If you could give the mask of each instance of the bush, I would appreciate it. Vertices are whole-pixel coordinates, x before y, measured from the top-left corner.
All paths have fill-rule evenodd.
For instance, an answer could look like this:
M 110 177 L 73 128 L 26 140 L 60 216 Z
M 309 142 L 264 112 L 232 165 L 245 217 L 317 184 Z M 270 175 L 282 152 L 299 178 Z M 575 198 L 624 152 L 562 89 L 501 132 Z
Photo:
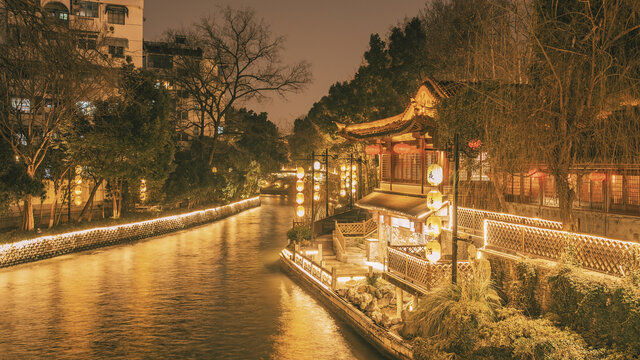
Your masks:
M 562 325 L 569 327 L 582 335 L 589 344 L 595 347 L 614 347 L 640 355 L 640 293 L 637 288 L 626 282 L 620 281 L 597 280 L 584 274 L 578 269 L 563 268 L 555 274 L 548 277 L 551 304 L 549 310 L 555 314 Z
M 380 279 L 380 275 L 381 274 L 373 272 L 370 277 L 367 273 L 366 277 L 367 283 L 372 286 L 376 287 L 379 277 Z
M 309 228 L 307 227 L 301 226 L 297 226 L 290 229 L 287 233 L 287 238 L 292 242 L 299 242 L 312 239 L 311 238 L 311 233 Z

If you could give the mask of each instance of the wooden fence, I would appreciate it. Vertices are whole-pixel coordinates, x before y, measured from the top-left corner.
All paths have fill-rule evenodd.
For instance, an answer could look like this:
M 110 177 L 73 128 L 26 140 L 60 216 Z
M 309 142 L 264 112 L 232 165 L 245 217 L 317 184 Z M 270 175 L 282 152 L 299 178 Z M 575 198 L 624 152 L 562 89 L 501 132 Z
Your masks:
M 330 289 L 334 289 L 336 285 L 334 281 L 334 277 L 332 273 L 311 259 L 300 252 L 295 250 L 291 251 L 285 248 L 280 255 L 292 261 L 311 275 L 314 279 L 318 281 Z
M 427 290 L 431 289 L 444 279 L 450 278 L 452 263 L 432 263 L 427 260 L 394 248 L 388 248 L 387 257 L 387 271 L 400 277 L 406 281 L 419 285 Z M 458 262 L 458 273 L 460 278 L 471 276 L 472 268 L 469 262 Z
M 458 210 L 458 226 L 482 232 L 484 225 L 484 220 L 492 220 L 525 225 L 549 229 L 562 230 L 562 223 L 556 221 L 519 216 L 510 214 L 493 212 L 461 207 Z
M 560 260 L 565 251 L 572 248 L 576 258 L 584 268 L 619 276 L 638 266 L 638 259 L 636 254 L 640 253 L 640 244 L 624 241 L 582 234 L 491 220 L 486 220 L 485 231 L 485 240 L 487 248 L 505 252 L 519 253 L 552 260 Z

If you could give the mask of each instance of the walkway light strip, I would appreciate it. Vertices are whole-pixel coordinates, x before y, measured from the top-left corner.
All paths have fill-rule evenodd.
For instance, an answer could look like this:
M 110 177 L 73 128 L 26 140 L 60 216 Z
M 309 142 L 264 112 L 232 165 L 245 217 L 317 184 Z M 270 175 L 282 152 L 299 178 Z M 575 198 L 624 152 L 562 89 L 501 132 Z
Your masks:
M 296 262 L 294 258 L 292 261 L 291 257 L 287 256 L 287 252 L 290 256 L 291 252 L 285 249 L 281 252 L 281 256 L 284 256 L 288 260 L 301 271 L 314 281 L 324 288 L 325 289 L 329 291 L 331 291 L 331 289 L 326 285 L 319 280 L 305 269 L 298 264 Z M 312 266 L 318 268 L 316 265 L 312 264 Z M 322 270 L 320 267 L 321 273 L 322 273 L 323 268 Z
M 11 249 L 19 249 L 29 245 L 48 241 L 66 237 L 81 235 L 96 231 L 109 231 L 129 228 L 134 226 L 141 225 L 151 224 L 165 221 L 185 218 L 196 215 L 219 211 L 223 208 L 228 207 L 235 208 L 242 204 L 259 199 L 259 196 L 256 197 L 225 205 L 214 208 L 196 211 L 184 214 L 176 215 L 148 220 L 133 223 L 123 224 L 105 227 L 101 227 L 54 235 L 45 236 L 33 239 L 29 239 L 14 243 L 6 244 L 0 246 L 0 252 L 4 252 Z
M 482 213 L 489 214 L 497 216 L 515 218 L 523 220 L 530 220 L 535 221 L 544 222 L 557 227 L 561 229 L 564 224 L 561 222 L 545 219 L 515 215 L 507 213 L 502 213 L 476 209 L 463 207 L 459 207 L 458 210 L 464 210 L 478 213 Z M 510 223 L 509 221 L 493 219 L 488 220 L 502 221 Z M 558 230 L 553 228 L 552 228 L 549 230 Z M 513 223 L 516 224 L 518 223 Z

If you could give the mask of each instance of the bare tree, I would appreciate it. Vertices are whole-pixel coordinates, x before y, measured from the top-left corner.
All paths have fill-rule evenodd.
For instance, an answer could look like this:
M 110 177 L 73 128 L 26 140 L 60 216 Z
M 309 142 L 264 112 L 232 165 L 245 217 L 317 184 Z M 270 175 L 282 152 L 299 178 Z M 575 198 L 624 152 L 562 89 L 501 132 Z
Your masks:
M 28 0 L 5 0 L 0 6 L 0 28 L 4 32 L 0 42 L 0 139 L 8 143 L 17 160 L 25 164 L 28 176 L 34 180 L 37 171 L 45 159 L 54 139 L 62 128 L 70 124 L 71 117 L 78 109 L 78 104 L 88 104 L 100 86 L 101 70 L 106 61 L 95 49 L 79 49 L 77 39 L 79 29 L 71 27 L 68 22 L 51 16 L 42 9 L 38 1 Z M 34 226 L 32 195 L 26 195 L 24 199 L 22 229 L 32 230 Z
M 203 51 L 203 58 L 189 57 L 179 57 L 175 59 L 178 74 L 176 82 L 197 103 L 200 113 L 200 122 L 194 125 L 199 129 L 200 140 L 208 145 L 208 163 L 212 165 L 215 152 L 215 148 L 225 116 L 234 105 L 251 100 L 263 100 L 270 94 L 284 95 L 291 92 L 299 92 L 310 80 L 309 63 L 301 62 L 290 65 L 284 64 L 281 57 L 284 41 L 284 37 L 274 37 L 269 27 L 263 20 L 256 18 L 255 13 L 250 9 L 239 10 L 224 8 L 214 17 L 206 17 L 188 29 L 187 40 L 190 45 L 200 47 Z M 209 126 L 210 137 L 204 137 Z M 207 123 L 206 118 L 210 119 L 211 123 Z

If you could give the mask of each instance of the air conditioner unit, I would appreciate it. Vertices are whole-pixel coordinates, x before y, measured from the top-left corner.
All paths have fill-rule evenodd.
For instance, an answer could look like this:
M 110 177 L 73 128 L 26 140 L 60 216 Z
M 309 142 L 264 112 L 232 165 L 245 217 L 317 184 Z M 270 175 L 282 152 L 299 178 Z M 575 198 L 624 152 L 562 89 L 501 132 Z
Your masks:
M 112 33 L 115 29 L 114 26 L 110 26 L 109 29 Z

